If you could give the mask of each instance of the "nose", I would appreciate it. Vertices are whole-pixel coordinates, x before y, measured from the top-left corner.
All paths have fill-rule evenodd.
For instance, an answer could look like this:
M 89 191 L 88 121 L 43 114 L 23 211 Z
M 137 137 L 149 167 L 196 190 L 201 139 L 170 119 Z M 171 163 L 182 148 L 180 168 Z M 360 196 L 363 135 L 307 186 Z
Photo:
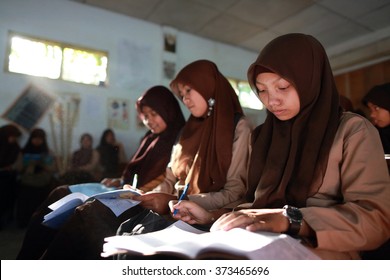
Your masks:
M 270 106 L 280 105 L 280 99 L 276 92 L 273 91 L 269 91 L 268 96 L 268 102 Z
M 376 111 L 375 110 L 371 110 L 370 113 L 370 117 L 374 119 L 376 116 Z
M 182 100 L 184 104 L 184 105 L 188 106 L 190 101 L 189 97 L 186 95 L 184 95 L 182 99 Z

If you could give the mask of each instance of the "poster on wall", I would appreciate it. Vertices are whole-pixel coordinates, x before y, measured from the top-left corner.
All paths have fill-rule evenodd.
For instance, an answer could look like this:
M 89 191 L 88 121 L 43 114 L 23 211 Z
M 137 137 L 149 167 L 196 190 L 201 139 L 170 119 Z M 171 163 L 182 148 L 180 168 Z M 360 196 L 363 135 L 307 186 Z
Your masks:
M 167 52 L 175 54 L 176 52 L 176 47 L 177 33 L 178 33 L 177 29 L 170 26 L 162 26 L 163 40 L 164 44 L 164 52 Z
M 176 43 L 177 29 L 167 26 L 162 26 L 162 30 L 164 42 L 164 48 L 162 60 L 163 65 L 162 74 L 162 85 L 169 85 L 171 81 L 175 77 L 176 73 L 176 65 L 177 57 L 176 53 L 177 41 Z
M 129 108 L 130 100 L 126 99 L 118 98 L 109 98 L 108 101 L 108 126 L 111 128 L 115 129 L 128 130 L 129 128 Z
M 33 128 L 34 128 L 54 102 L 55 98 L 40 88 L 32 84 L 26 87 L 15 101 L 11 105 L 5 112 L 1 117 L 18 125 L 29 132 Z
M 171 80 L 175 77 L 176 69 L 176 64 L 175 62 L 167 61 L 163 61 L 163 68 L 164 78 L 170 80 Z

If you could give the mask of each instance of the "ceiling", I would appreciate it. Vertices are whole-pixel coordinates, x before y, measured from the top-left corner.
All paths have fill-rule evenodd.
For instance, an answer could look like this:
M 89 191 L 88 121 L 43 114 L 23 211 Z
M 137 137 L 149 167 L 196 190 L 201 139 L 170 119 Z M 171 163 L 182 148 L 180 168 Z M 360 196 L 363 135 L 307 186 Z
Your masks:
M 88 5 L 94 6 L 164 26 L 172 27 L 178 30 L 216 41 L 240 47 L 257 53 L 266 44 L 272 39 L 282 34 L 293 32 L 299 32 L 313 35 L 324 45 L 335 67 L 340 68 L 375 60 L 387 60 L 390 56 L 390 0 L 71 0 Z

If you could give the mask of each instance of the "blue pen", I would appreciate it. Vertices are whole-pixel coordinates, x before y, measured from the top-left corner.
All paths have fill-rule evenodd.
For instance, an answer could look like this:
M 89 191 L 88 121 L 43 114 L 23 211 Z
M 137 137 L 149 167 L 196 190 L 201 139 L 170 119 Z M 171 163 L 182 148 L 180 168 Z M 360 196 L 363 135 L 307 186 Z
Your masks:
M 189 188 L 189 182 L 185 187 L 180 197 L 178 202 L 182 201 L 185 197 Z M 176 215 L 178 211 L 178 209 L 175 209 L 173 213 L 173 215 Z

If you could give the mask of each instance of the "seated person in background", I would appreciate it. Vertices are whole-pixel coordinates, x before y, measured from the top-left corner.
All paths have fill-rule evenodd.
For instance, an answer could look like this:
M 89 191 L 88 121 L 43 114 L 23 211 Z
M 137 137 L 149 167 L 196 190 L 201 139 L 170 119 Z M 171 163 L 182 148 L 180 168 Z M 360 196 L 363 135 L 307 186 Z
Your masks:
M 105 236 L 113 235 L 121 222 L 127 219 L 132 208 L 117 217 L 105 206 L 98 200 L 91 201 L 77 208 L 72 218 L 59 231 L 49 228 L 41 224 L 44 215 L 50 211 L 47 206 L 70 193 L 68 186 L 60 186 L 55 189 L 35 213 L 26 233 L 21 250 L 16 259 L 39 259 L 48 247 L 53 248 L 47 251 L 59 254 L 58 258 L 89 258 L 89 254 L 100 255 L 102 243 Z M 166 168 L 170 158 L 172 148 L 185 121 L 182 111 L 176 98 L 168 89 L 162 86 L 154 86 L 145 92 L 135 104 L 140 117 L 143 121 L 148 130 L 142 139 L 138 149 L 124 170 L 121 178 L 105 178 L 101 182 L 110 186 L 117 184 L 120 188 L 119 182 L 127 184 L 132 182 L 136 173 L 138 177 L 138 186 L 140 190 L 147 191 L 153 188 L 163 180 Z M 72 246 L 77 240 L 84 244 L 74 250 Z M 68 247 L 63 250 L 56 251 L 57 246 Z M 86 216 L 86 221 L 77 219 Z M 84 246 L 89 247 L 84 250 Z
M 8 124 L 0 127 L 0 185 L 1 183 L 0 192 L 0 229 L 5 226 L 13 220 L 15 202 L 17 191 L 17 178 L 20 171 L 22 158 L 21 155 L 21 149 L 18 142 L 19 139 L 22 134 L 20 130 L 13 124 Z
M 36 209 L 46 198 L 52 189 L 53 185 L 55 182 L 55 176 L 58 169 L 55 155 L 48 146 L 46 132 L 40 128 L 34 128 L 31 132 L 26 144 L 22 150 L 23 166 L 19 180 L 20 186 L 18 197 L 18 202 L 16 214 L 18 222 L 20 226 L 26 226 L 32 214 Z
M 361 251 L 376 249 L 390 237 L 390 183 L 379 136 L 374 126 L 365 118 L 354 113 L 344 112 L 339 104 L 339 97 L 325 50 L 319 42 L 311 36 L 302 34 L 286 34 L 275 39 L 266 45 L 248 71 L 248 80 L 251 87 L 268 110 L 266 121 L 252 132 L 251 151 L 248 170 L 246 203 L 237 207 L 236 211 L 225 214 L 212 225 L 211 230 L 228 230 L 239 227 L 252 231 L 266 231 L 286 233 L 303 239 L 317 255 L 325 259 L 358 259 Z M 210 214 L 201 210 L 189 201 L 183 201 L 177 204 L 171 203 L 171 210 L 178 209 L 176 217 L 191 223 L 210 220 Z
M 390 154 L 390 83 L 386 83 L 379 85 L 375 86 L 369 90 L 369 92 L 365 95 L 363 99 L 363 103 L 369 108 L 370 112 L 370 117 L 373 123 L 378 129 L 381 140 L 384 150 L 385 154 Z
M 71 157 L 69 170 L 61 176 L 60 180 L 60 184 L 73 184 L 99 181 L 101 179 L 97 175 L 99 167 L 99 154 L 96 149 L 93 148 L 93 139 L 92 135 L 88 133 L 83 133 L 80 138 L 80 147 L 78 150 L 74 151 Z
M 115 178 L 120 177 L 123 170 L 121 170 L 121 163 L 126 162 L 126 158 L 124 150 L 123 144 L 117 141 L 115 135 L 114 131 L 111 129 L 106 129 L 103 133 L 101 137 L 100 142 L 96 149 L 99 152 L 100 164 L 102 170 L 101 173 L 101 178 Z

